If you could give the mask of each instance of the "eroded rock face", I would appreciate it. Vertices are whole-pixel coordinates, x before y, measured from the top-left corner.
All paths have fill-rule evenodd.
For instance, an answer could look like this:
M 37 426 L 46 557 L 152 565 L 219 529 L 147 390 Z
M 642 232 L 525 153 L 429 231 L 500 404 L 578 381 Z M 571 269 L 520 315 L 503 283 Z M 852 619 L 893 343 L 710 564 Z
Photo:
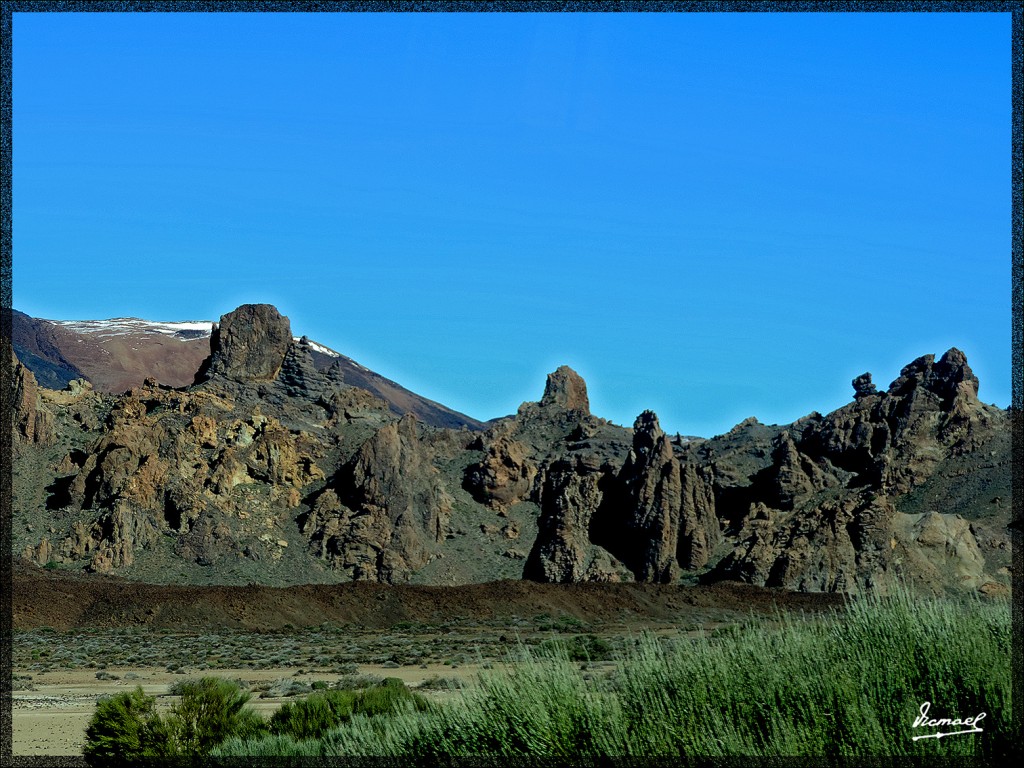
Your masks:
M 412 572 L 426 564 L 446 534 L 451 501 L 423 443 L 418 439 L 416 419 L 408 414 L 399 421 L 382 427 L 335 476 L 330 485 L 318 498 L 311 512 L 302 525 L 302 531 L 309 539 L 310 551 L 356 580 L 369 580 L 393 583 L 407 581 Z
M 840 483 L 826 462 L 817 462 L 806 454 L 801 453 L 789 432 L 784 432 L 776 439 L 775 448 L 772 455 L 773 469 L 770 481 L 775 492 L 765 500 L 778 509 L 789 510 L 793 509 L 798 500 Z
M 803 514 L 783 516 L 763 506 L 751 516 L 741 533 L 739 545 L 719 566 L 719 573 L 758 585 L 806 591 L 826 591 L 855 592 L 876 584 L 875 580 L 888 564 L 888 547 L 887 522 L 895 512 L 888 500 L 874 500 L 868 495 L 862 494 L 850 498 L 827 501 Z
M 682 569 L 694 569 L 704 566 L 721 537 L 712 491 L 697 467 L 683 464 L 675 457 L 670 438 L 661 430 L 656 414 L 645 410 L 634 423 L 633 450 L 619 474 L 619 500 L 624 510 L 628 510 L 624 520 L 623 540 L 631 542 L 630 551 L 619 553 L 641 581 L 668 582 L 677 577 Z
M 635 579 L 628 568 L 603 547 L 593 542 L 601 535 L 595 532 L 595 518 L 607 514 L 603 507 L 606 487 L 614 480 L 614 468 L 594 461 L 592 457 L 577 456 L 559 460 L 547 469 L 541 494 L 541 513 L 539 534 L 524 566 L 524 578 L 545 582 L 568 583 L 587 581 L 631 581 Z
M 281 316 L 273 306 L 265 304 L 246 304 L 221 317 L 220 322 L 215 328 L 211 340 L 211 357 L 198 375 L 201 381 L 220 375 L 237 382 L 269 382 L 276 378 L 281 369 L 292 342 L 290 324 L 287 317 Z
M 984 572 L 984 560 L 972 526 L 957 516 L 937 513 L 909 516 L 897 511 L 897 501 L 929 482 L 936 471 L 955 458 L 991 442 L 996 431 L 1007 428 L 1004 414 L 977 401 L 978 382 L 961 351 L 952 348 L 936 363 L 932 354 L 921 357 L 907 365 L 885 393 L 874 391 L 868 373 L 854 380 L 855 401 L 828 415 L 804 421 L 797 429 L 779 434 L 771 467 L 761 472 L 747 497 L 752 502 L 735 550 L 715 567 L 714 578 L 738 578 L 758 584 L 798 590 L 855 592 L 871 588 L 889 589 L 898 578 L 926 583 L 937 589 L 975 589 L 994 578 Z
M 50 444 L 54 438 L 53 414 L 40 403 L 39 390 L 35 377 L 29 369 L 22 365 L 12 351 L 13 384 L 14 424 L 15 438 L 29 443 Z
M 312 349 L 309 345 L 307 337 L 302 337 L 298 342 L 289 345 L 282 362 L 279 377 L 281 383 L 290 397 L 315 398 L 328 387 L 330 381 L 327 375 L 316 368 L 312 355 Z
M 91 571 L 110 571 L 133 565 L 137 552 L 150 548 L 161 534 L 178 534 L 174 550 L 181 557 L 207 566 L 216 562 L 221 554 L 244 550 L 244 542 L 263 533 L 243 523 L 233 528 L 224 523 L 225 519 L 245 520 L 253 512 L 246 499 L 235 494 L 236 487 L 248 484 L 266 487 L 265 499 L 280 509 L 294 508 L 299 502 L 298 489 L 325 479 L 308 445 L 274 418 L 255 411 L 244 418 L 232 418 L 229 403 L 202 393 L 187 393 L 148 385 L 118 398 L 107 416 L 106 428 L 88 451 L 66 455 L 56 468 L 62 477 L 54 486 L 54 506 L 77 508 L 92 515 L 94 523 L 76 525 L 54 549 L 59 562 L 86 560 Z
M 628 565 L 641 581 L 669 582 L 678 576 L 679 568 L 675 555 L 681 527 L 680 512 L 682 493 L 681 468 L 674 456 L 671 444 L 661 429 L 655 414 L 646 410 L 635 420 L 633 449 L 619 475 L 620 495 L 624 512 L 623 533 L 628 543 L 623 554 Z
M 585 414 L 590 414 L 589 400 L 585 381 L 570 367 L 562 365 L 554 372 L 548 375 L 544 393 L 540 402 L 540 406 L 553 406 L 567 410 L 579 411 Z
M 671 440 L 661 429 L 655 414 L 646 410 L 635 422 L 631 450 L 620 467 L 584 454 L 559 460 L 547 468 L 541 495 L 540 532 L 524 571 L 524 577 L 545 581 L 572 581 L 604 579 L 670 582 L 684 570 L 703 567 L 722 538 L 711 485 L 702 469 L 681 463 L 674 453 Z
M 985 561 L 970 522 L 957 515 L 943 514 L 934 511 L 918 515 L 895 514 L 891 524 L 892 570 L 907 579 L 916 582 L 916 586 L 940 592 L 949 585 L 961 590 L 977 590 L 987 583 L 993 583 L 985 572 Z
M 479 463 L 468 468 L 464 485 L 479 501 L 495 509 L 501 509 L 526 499 L 531 495 L 538 470 L 536 464 L 528 457 L 525 445 L 506 436 L 499 436 L 495 441 L 489 444 L 485 458 Z
M 52 511 L 52 521 L 38 529 L 38 517 L 19 521 L 16 550 L 39 564 L 53 561 L 144 578 L 146 565 L 173 555 L 182 572 L 245 574 L 244 579 L 306 579 L 307 570 L 320 580 L 445 583 L 522 576 L 548 582 L 619 580 L 671 582 L 690 571 L 707 580 L 735 579 L 787 589 L 843 591 L 890 588 L 898 577 L 932 588 L 997 594 L 1008 582 L 1009 547 L 1007 490 L 992 491 L 1009 471 L 1008 417 L 1003 411 L 977 401 L 977 380 L 960 351 L 920 358 L 904 368 L 886 392 L 877 390 L 868 373 L 854 379 L 852 402 L 826 415 L 814 413 L 785 427 L 749 420 L 709 440 L 683 440 L 665 435 L 654 412 L 643 412 L 629 431 L 590 414 L 586 383 L 566 366 L 549 375 L 542 398 L 477 432 L 425 427 L 409 416 L 399 420 L 386 402 L 313 365 L 309 345 L 290 341 L 287 319 L 254 304 L 226 315 L 202 384 L 176 390 L 151 380 L 120 396 L 96 393 L 80 383 L 60 393 L 41 389 L 24 372 L 13 381 L 18 451 L 38 462 L 18 487 L 26 509 Z M 59 452 L 40 443 L 49 433 L 68 446 Z

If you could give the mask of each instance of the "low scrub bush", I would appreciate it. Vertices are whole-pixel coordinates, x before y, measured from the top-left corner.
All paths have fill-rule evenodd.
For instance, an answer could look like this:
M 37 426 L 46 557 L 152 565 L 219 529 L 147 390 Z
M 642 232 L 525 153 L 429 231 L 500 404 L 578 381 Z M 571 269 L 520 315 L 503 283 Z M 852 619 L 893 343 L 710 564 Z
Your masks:
M 581 662 L 602 661 L 612 659 L 614 655 L 614 649 L 608 641 L 591 634 L 586 635 L 577 635 L 570 638 L 558 638 L 545 640 L 540 644 L 540 648 L 546 650 L 556 648 L 563 648 L 568 658 L 573 661 Z
M 438 675 L 434 675 L 424 680 L 418 687 L 418 690 L 455 690 L 464 688 L 465 684 L 462 680 L 456 677 L 443 677 Z
M 420 712 L 426 711 L 430 705 L 423 696 L 409 690 L 399 678 L 388 678 L 375 686 L 357 689 L 318 691 L 301 700 L 284 704 L 271 718 L 269 726 L 271 733 L 299 740 L 318 738 L 329 730 L 349 721 L 354 716 L 373 717 L 383 715 L 389 715 L 408 707 Z
M 162 753 L 160 742 L 164 733 L 159 724 L 161 718 L 155 709 L 155 697 L 145 695 L 141 687 L 98 700 L 96 710 L 87 727 L 84 756 L 89 765 L 100 766 L 130 766 L 143 759 L 155 757 Z

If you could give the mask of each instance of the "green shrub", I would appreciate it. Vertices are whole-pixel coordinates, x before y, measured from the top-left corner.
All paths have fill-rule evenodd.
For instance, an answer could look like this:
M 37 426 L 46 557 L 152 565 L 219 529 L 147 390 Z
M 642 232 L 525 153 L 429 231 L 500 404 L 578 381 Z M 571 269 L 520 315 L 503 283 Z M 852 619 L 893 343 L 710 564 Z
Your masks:
M 341 691 L 330 690 L 315 693 L 302 700 L 283 704 L 270 718 L 270 732 L 275 735 L 288 736 L 297 740 L 317 738 L 328 730 L 347 720 L 352 714 L 356 693 L 348 690 Z
M 539 644 L 542 651 L 554 650 L 559 648 L 563 649 L 569 660 L 579 662 L 599 661 L 608 660 L 614 657 L 614 650 L 609 642 L 592 634 L 586 635 L 577 635 L 567 639 L 566 638 L 548 639 Z
M 364 715 L 368 717 L 391 714 L 404 708 L 406 702 L 410 702 L 414 710 L 421 712 L 429 709 L 429 703 L 422 695 L 410 691 L 399 678 L 386 678 L 380 685 L 362 690 L 357 697 L 353 709 L 353 714 Z
M 189 755 L 205 755 L 215 746 L 230 737 L 251 738 L 267 732 L 267 724 L 254 710 L 245 707 L 251 696 L 232 681 L 209 677 L 194 681 L 189 681 L 176 686 L 182 700 L 171 710 L 177 734 L 180 754 Z
M 104 766 L 128 766 L 138 763 L 141 759 L 166 753 L 161 742 L 166 735 L 166 725 L 155 709 L 155 697 L 145 695 L 140 686 L 131 691 L 122 692 L 110 697 L 100 699 L 87 727 L 84 757 L 89 765 Z
M 336 690 L 318 691 L 299 701 L 285 703 L 270 719 L 270 733 L 299 740 L 319 738 L 329 730 L 347 722 L 355 715 L 370 717 L 392 714 L 409 706 L 415 711 L 426 711 L 430 705 L 422 695 L 411 692 L 399 678 L 387 678 L 376 686 L 355 690 Z
M 267 733 L 267 725 L 257 713 L 245 706 L 250 697 L 235 682 L 214 678 L 204 678 L 197 681 L 187 681 L 175 684 L 171 690 L 182 697 L 166 716 L 161 716 L 155 709 L 155 697 L 145 695 L 141 687 L 100 701 L 87 729 L 84 756 L 90 765 L 128 766 L 150 758 L 189 758 L 206 755 L 216 746 L 229 738 L 254 739 Z
M 424 680 L 418 687 L 418 690 L 457 690 L 465 687 L 463 681 L 455 677 L 442 677 L 438 675 L 434 675 Z

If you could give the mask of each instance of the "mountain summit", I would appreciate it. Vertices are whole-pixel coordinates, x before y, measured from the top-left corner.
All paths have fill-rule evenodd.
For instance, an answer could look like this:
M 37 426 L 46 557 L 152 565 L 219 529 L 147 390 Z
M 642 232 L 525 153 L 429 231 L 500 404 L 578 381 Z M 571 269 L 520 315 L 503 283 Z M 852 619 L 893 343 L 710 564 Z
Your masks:
M 42 386 L 59 390 L 75 379 L 87 380 L 99 393 L 120 393 L 142 385 L 147 378 L 171 387 L 184 387 L 211 376 L 234 380 L 249 378 L 269 382 L 275 379 L 292 343 L 297 354 L 307 355 L 314 369 L 325 374 L 334 369 L 333 378 L 366 390 L 385 401 L 396 417 L 411 412 L 424 422 L 433 426 L 483 428 L 483 423 L 412 392 L 335 351 L 304 336 L 292 336 L 289 320 L 269 304 L 246 304 L 221 317 L 219 321 L 156 322 L 132 318 L 116 318 L 108 320 L 66 321 L 41 320 L 13 311 L 13 341 L 15 353 Z

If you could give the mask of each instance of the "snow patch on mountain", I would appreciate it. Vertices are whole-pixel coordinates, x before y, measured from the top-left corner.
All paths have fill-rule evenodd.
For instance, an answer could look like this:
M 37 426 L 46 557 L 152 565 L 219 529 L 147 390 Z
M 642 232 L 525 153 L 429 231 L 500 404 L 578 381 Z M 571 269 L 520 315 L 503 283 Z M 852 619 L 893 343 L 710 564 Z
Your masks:
M 137 318 L 112 318 L 105 320 L 71 320 L 67 321 L 53 320 L 45 321 L 65 328 L 76 333 L 94 335 L 99 339 L 136 334 L 156 334 L 189 340 L 207 338 L 211 335 L 214 323 L 210 321 L 163 322 L 148 321 Z
M 91 335 L 98 339 L 105 339 L 136 334 L 155 334 L 174 337 L 183 340 L 206 339 L 210 337 L 215 323 L 211 321 L 151 321 L 130 317 L 121 317 L 102 320 L 45 320 L 45 322 L 60 326 L 78 334 Z M 345 356 L 325 346 L 307 338 L 306 342 L 311 349 L 329 357 L 340 358 Z M 295 336 L 293 340 L 298 343 L 301 337 Z
M 305 342 L 312 350 L 328 356 L 338 358 L 343 357 L 341 354 L 327 347 L 306 338 Z M 297 343 L 301 341 L 301 337 L 293 337 L 293 341 Z

